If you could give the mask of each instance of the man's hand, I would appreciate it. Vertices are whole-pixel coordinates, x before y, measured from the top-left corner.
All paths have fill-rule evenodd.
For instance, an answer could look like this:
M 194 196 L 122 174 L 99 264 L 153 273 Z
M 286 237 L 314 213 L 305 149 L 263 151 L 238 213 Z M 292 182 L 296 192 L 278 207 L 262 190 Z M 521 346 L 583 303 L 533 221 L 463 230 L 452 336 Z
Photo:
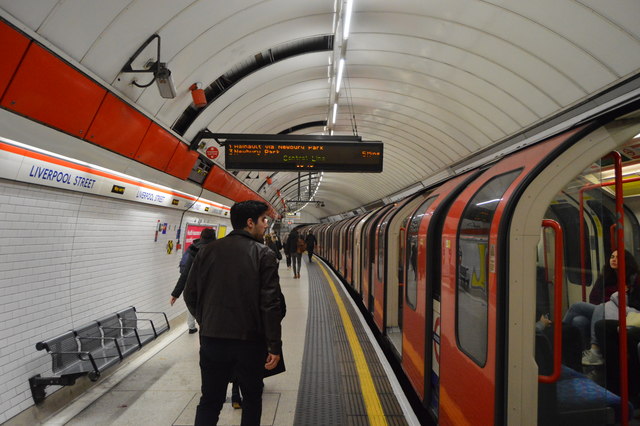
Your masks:
M 265 365 L 265 369 L 270 370 L 274 369 L 276 367 L 280 360 L 281 356 L 269 353 L 268 354 Z
M 177 299 L 177 298 L 172 296 L 170 299 L 170 305 L 173 306 L 174 304 Z

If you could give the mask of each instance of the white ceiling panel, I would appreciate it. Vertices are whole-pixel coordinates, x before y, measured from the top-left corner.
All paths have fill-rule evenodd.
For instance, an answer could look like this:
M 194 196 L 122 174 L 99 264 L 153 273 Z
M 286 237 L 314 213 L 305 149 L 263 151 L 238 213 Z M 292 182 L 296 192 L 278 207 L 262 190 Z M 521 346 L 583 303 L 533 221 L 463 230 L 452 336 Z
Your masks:
M 60 0 L 0 0 L 0 7 L 5 13 L 14 17 L 29 28 L 35 31 L 37 31 L 42 23 Z
M 377 51 L 388 52 L 401 52 L 416 57 L 416 65 L 425 60 L 430 61 L 445 70 L 456 69 L 458 73 L 465 73 L 478 82 L 476 90 L 480 90 L 485 83 L 496 92 L 503 92 L 519 100 L 540 117 L 558 108 L 559 104 L 552 97 L 523 77 L 504 67 L 501 63 L 492 61 L 478 55 L 438 41 L 417 39 L 412 37 L 403 35 L 369 34 L 366 38 L 352 37 L 349 43 L 349 48 L 357 52 L 363 51 L 364 54 Z M 489 95 L 487 99 L 492 100 L 493 96 Z
M 384 144 L 384 171 L 378 174 L 325 173 L 316 197 L 326 203 L 325 207 L 306 206 L 309 212 L 320 217 L 335 215 L 386 198 L 446 170 L 449 165 L 463 160 L 639 74 L 640 70 L 640 0 L 559 0 L 402 0 L 355 0 L 351 34 L 346 47 L 346 66 L 334 134 L 359 136 L 366 140 L 381 140 Z M 298 134 L 320 134 L 324 126 L 303 127 L 308 123 L 323 122 L 330 118 L 329 60 L 335 56 L 325 39 L 334 33 L 334 0 L 19 0 L 0 0 L 0 14 L 15 26 L 30 29 L 30 33 L 110 84 L 110 88 L 168 128 L 181 119 L 184 141 L 190 141 L 198 131 L 275 134 L 299 126 Z M 134 76 L 140 84 L 151 80 L 152 74 L 120 74 L 120 70 L 136 50 L 154 33 L 161 35 L 161 60 L 170 68 L 177 92 L 175 99 L 162 99 L 155 84 L 143 90 L 130 84 Z M 279 189 L 289 185 L 283 196 L 297 195 L 297 172 L 239 172 L 238 178 L 271 200 Z M 193 102 L 188 87 L 199 81 L 207 88 L 222 76 L 242 76 L 190 120 L 185 122 Z M 154 41 L 133 62 L 134 69 L 157 59 Z M 273 174 L 273 184 L 265 186 L 265 177 Z M 273 63 L 263 60 L 275 54 Z
M 109 24 L 132 2 L 128 0 L 113 0 L 102 2 L 88 2 L 84 0 L 66 0 L 60 2 L 50 13 L 40 27 L 38 33 L 57 46 L 65 46 L 65 52 L 72 57 L 80 62 L 95 41 Z M 84 19 L 90 16 L 94 19 Z M 74 25 L 69 25 L 70 20 Z

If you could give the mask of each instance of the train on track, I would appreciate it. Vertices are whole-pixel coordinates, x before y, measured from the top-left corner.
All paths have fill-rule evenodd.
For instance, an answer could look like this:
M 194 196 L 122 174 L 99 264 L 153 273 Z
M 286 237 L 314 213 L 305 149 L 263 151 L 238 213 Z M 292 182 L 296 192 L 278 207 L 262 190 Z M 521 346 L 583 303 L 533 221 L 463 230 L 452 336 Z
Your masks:
M 436 183 L 404 199 L 341 220 L 300 227 L 301 234 L 312 232 L 318 240 L 317 254 L 333 267 L 373 322 L 424 407 L 438 424 L 626 424 L 639 404 L 638 350 L 633 339 L 627 341 L 627 350 L 605 354 L 605 365 L 596 367 L 568 366 L 567 328 L 561 322 L 570 305 L 586 299 L 612 252 L 627 250 L 640 260 L 640 102 L 635 99 L 592 116 L 584 117 L 534 142 Z M 535 328 L 541 314 L 550 319 L 543 332 Z M 613 340 L 625 342 L 625 327 Z M 608 379 L 619 373 L 619 384 Z

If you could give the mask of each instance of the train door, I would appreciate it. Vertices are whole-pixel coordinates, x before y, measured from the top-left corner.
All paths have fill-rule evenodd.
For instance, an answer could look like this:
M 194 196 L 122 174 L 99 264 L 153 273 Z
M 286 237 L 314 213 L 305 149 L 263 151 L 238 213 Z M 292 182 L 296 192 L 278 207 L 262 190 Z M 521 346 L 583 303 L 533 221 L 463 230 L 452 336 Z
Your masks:
M 406 225 L 416 207 L 423 203 L 429 193 L 424 193 L 405 201 L 388 220 L 383 223 L 386 244 L 385 249 L 387 258 L 384 270 L 384 314 L 383 321 L 385 334 L 395 350 L 398 357 L 402 356 L 402 318 L 404 294 L 404 280 L 399 279 L 399 271 L 404 268 L 401 262 L 405 259 L 404 243 L 400 244 L 399 238 L 400 234 L 407 235 L 400 229 L 407 226 Z
M 377 248 L 376 243 L 376 234 L 377 226 L 382 216 L 390 209 L 394 207 L 393 205 L 388 205 L 377 209 L 365 226 L 363 233 L 363 254 L 361 267 L 362 271 L 361 275 L 362 279 L 362 296 L 364 304 L 370 312 L 373 312 L 374 304 L 373 269 L 376 252 Z
M 518 186 L 564 139 L 533 146 L 502 159 L 473 180 L 456 198 L 448 212 L 443 227 L 441 247 L 442 255 L 440 316 L 441 320 L 439 420 L 441 424 L 500 424 L 504 423 L 506 392 L 504 377 L 507 342 L 504 335 L 507 323 L 505 299 L 509 287 L 504 277 L 509 266 L 503 253 L 506 249 L 505 236 L 500 233 L 509 221 L 509 217 L 503 214 Z
M 640 205 L 635 201 L 640 192 L 636 184 L 638 178 L 633 175 L 637 162 L 634 151 L 629 145 L 639 144 L 640 138 L 630 140 L 627 145 L 594 163 L 570 182 L 554 199 L 553 205 L 560 198 L 574 195 L 580 204 L 574 216 L 558 215 L 564 234 L 580 234 L 578 255 L 573 258 L 565 256 L 573 240 L 544 232 L 539 244 L 537 267 L 545 281 L 536 283 L 536 359 L 540 372 L 538 392 L 538 425 L 588 414 L 593 421 L 602 424 L 614 418 L 622 423 L 627 417 L 623 412 L 623 400 L 640 398 L 640 365 L 637 353 L 640 330 L 627 324 L 625 337 L 620 331 L 622 320 L 627 321 L 628 316 L 617 314 L 614 304 L 621 306 L 620 295 L 624 293 L 630 310 L 640 309 L 640 301 L 635 290 L 638 273 L 638 229 L 636 213 Z M 559 396 L 554 390 L 565 383 L 568 371 L 574 375 L 574 380 L 599 395 L 588 400 L 580 395 L 563 394 Z M 551 338 L 559 332 L 544 320 L 542 311 L 564 311 L 559 344 Z M 556 282 L 547 278 L 558 268 L 562 269 L 564 281 L 556 283 L 562 290 L 561 306 L 557 306 L 554 297 Z M 587 270 L 589 255 L 599 248 L 604 259 L 602 267 L 593 271 Z M 559 261 L 549 262 L 555 255 L 552 237 L 563 240 L 565 258 L 559 267 Z M 590 329 L 579 310 L 591 305 L 596 306 L 590 319 Z M 576 402 L 570 414 L 563 412 L 563 400 L 571 396 Z M 621 293 L 619 273 L 625 278 L 627 291 Z M 616 206 L 619 190 L 613 189 L 617 184 L 621 189 L 621 206 Z M 604 316 L 599 316 L 597 305 L 604 302 Z M 557 369 L 561 372 L 561 376 L 550 378 Z M 590 222 L 595 223 L 593 227 L 584 226 Z M 619 162 L 619 167 L 614 167 L 614 161 Z M 556 356 L 559 365 L 553 365 Z M 619 350 L 627 345 L 627 351 Z
M 402 311 L 402 358 L 401 362 L 404 370 L 421 400 L 425 401 L 425 382 L 431 371 L 425 371 L 426 348 L 431 346 L 431 341 L 427 341 L 428 331 L 427 308 L 426 283 L 423 276 L 425 270 L 426 256 L 425 250 L 426 240 L 426 232 L 420 233 L 422 221 L 430 205 L 437 199 L 437 195 L 432 195 L 419 206 L 408 221 L 406 232 L 404 279 L 404 301 Z M 419 275 L 420 270 L 423 274 Z
M 424 406 L 428 407 L 436 422 L 438 417 L 439 393 L 440 323 L 440 237 L 442 225 L 442 219 L 451 200 L 470 177 L 469 173 L 449 181 L 434 189 L 413 213 L 404 221 L 406 229 L 406 238 L 402 281 L 405 289 L 401 311 L 402 353 L 402 366 L 414 388 L 420 397 Z
M 330 261 L 333 267 L 336 269 L 339 267 L 338 262 L 342 248 L 341 245 L 340 230 L 344 223 L 344 221 L 339 221 L 334 224 L 331 229 L 332 241 L 332 245 L 333 249 L 332 254 Z
M 387 264 L 388 249 L 387 248 L 387 226 L 391 218 L 400 207 L 395 206 L 386 213 L 380 220 L 376 228 L 375 237 L 375 243 L 376 251 L 373 257 L 372 274 L 371 280 L 372 286 L 372 293 L 374 301 L 373 318 L 376 325 L 381 332 L 385 332 L 385 320 L 384 316 L 386 303 L 385 280 L 385 276 Z
M 354 249 L 352 262 L 353 264 L 353 288 L 362 296 L 362 272 L 363 246 L 363 230 L 370 217 L 374 214 L 375 210 L 371 212 L 367 213 L 360 218 L 354 230 Z
M 354 282 L 353 263 L 355 247 L 355 229 L 361 218 L 361 216 L 356 216 L 353 220 L 349 226 L 347 233 L 347 250 L 345 254 L 345 274 L 344 276 L 348 284 L 354 287 Z
M 354 218 L 350 218 L 346 220 L 341 232 L 341 235 L 343 250 L 340 255 L 340 266 L 339 270 L 341 275 L 350 283 L 350 280 L 347 276 L 347 261 L 351 254 L 351 236 L 350 231 L 352 223 L 358 218 L 356 217 Z

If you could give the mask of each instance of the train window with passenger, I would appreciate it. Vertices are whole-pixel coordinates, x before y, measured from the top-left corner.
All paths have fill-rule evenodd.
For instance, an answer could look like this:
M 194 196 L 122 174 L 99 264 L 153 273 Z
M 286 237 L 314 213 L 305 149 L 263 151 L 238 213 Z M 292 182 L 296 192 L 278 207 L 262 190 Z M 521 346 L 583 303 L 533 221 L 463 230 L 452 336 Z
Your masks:
M 459 347 L 478 364 L 482 366 L 486 363 L 487 349 L 488 315 L 488 252 L 490 228 L 494 213 L 505 192 L 520 172 L 520 169 L 496 177 L 487 182 L 473 197 L 464 210 L 458 232 L 457 295 L 457 312 L 456 331 Z
M 415 310 L 417 305 L 417 298 L 418 290 L 417 286 L 418 272 L 418 237 L 420 225 L 424 215 L 431 204 L 436 200 L 437 195 L 429 198 L 419 207 L 411 218 L 408 228 L 406 232 L 407 236 L 406 251 L 406 274 L 405 287 L 407 304 L 411 309 Z

